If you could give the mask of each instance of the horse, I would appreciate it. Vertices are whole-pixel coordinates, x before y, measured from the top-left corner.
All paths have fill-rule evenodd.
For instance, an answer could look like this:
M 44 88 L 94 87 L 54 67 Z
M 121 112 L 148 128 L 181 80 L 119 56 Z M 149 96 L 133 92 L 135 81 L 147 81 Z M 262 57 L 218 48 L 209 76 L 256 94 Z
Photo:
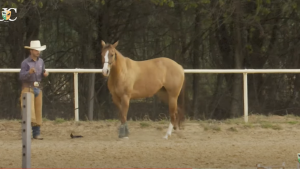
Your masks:
M 172 129 L 176 130 L 177 128 L 181 129 L 181 124 L 184 120 L 184 108 L 179 106 L 179 95 L 184 96 L 184 88 L 185 76 L 183 67 L 171 59 L 163 57 L 140 61 L 136 61 L 122 55 L 116 48 L 119 42 L 119 40 L 112 44 L 106 44 L 102 39 L 101 43 L 102 47 L 101 53 L 103 66 L 102 71 L 103 76 L 107 78 L 107 85 L 113 101 L 119 110 L 119 115 L 121 124 L 119 128 L 119 139 L 127 138 L 128 140 L 129 132 L 127 121 L 127 116 L 129 105 L 131 99 L 138 99 L 157 96 L 164 102 L 168 104 L 170 117 L 171 121 L 166 134 L 163 138 L 167 139 L 172 133 Z M 184 97 L 180 103 L 184 104 Z

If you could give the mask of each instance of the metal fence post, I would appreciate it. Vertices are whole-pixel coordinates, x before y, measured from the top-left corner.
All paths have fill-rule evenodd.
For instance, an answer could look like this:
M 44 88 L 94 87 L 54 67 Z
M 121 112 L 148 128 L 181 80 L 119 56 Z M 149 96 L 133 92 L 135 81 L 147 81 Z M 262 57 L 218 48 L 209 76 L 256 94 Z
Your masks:
M 31 93 L 27 92 L 22 94 L 23 103 L 22 108 L 22 168 L 31 168 Z
M 79 112 L 78 97 L 78 74 L 76 71 L 74 74 L 74 97 L 75 101 L 74 99 L 75 113 L 75 121 L 79 121 Z
M 243 73 L 243 84 L 244 88 L 243 86 L 244 96 L 244 120 L 247 124 L 248 120 L 248 88 L 247 84 L 248 86 L 247 81 L 247 73 Z

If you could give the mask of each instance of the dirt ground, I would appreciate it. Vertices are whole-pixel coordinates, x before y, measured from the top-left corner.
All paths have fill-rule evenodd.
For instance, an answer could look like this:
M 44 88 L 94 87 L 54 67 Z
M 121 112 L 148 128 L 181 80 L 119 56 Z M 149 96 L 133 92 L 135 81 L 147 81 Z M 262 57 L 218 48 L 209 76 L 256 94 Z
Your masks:
M 32 168 L 143 168 L 256 168 L 257 163 L 263 166 L 272 166 L 273 169 L 285 163 L 285 168 L 297 168 L 297 153 L 300 153 L 300 118 L 293 116 L 263 116 L 255 115 L 249 117 L 249 123 L 245 124 L 242 118 L 222 121 L 215 121 L 211 120 L 203 121 L 186 121 L 184 130 L 173 132 L 172 137 L 168 140 L 161 138 L 165 135 L 168 125 L 168 121 L 160 121 L 156 122 L 148 121 L 129 121 L 128 124 L 130 132 L 130 136 L 128 140 L 119 140 L 117 137 L 118 121 L 113 121 L 73 122 L 60 120 L 52 121 L 45 121 L 42 128 L 42 134 L 45 140 L 32 140 L 31 161 Z M 5 120 L 0 120 L 0 168 L 20 168 L 22 165 L 22 146 L 21 125 L 20 120 L 9 121 Z M 72 132 L 85 136 L 83 138 L 71 139 L 69 134 Z

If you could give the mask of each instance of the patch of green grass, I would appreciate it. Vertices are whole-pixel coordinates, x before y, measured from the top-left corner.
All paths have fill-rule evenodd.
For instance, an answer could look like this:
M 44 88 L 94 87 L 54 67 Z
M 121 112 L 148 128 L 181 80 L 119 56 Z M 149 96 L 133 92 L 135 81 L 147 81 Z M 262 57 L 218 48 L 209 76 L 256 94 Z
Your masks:
M 49 121 L 49 119 L 48 119 L 44 117 L 43 119 L 42 117 L 43 122 Z
M 299 118 L 299 117 L 292 114 L 287 114 L 289 115 L 285 115 L 285 118 L 290 118 L 295 119 Z
M 209 127 L 206 125 L 204 126 L 203 127 L 205 131 L 209 130 Z
M 264 115 L 256 115 L 252 118 L 252 122 L 255 123 L 257 123 L 266 122 L 266 121 L 268 117 Z
M 262 128 L 272 128 L 273 125 L 271 123 L 263 122 L 261 125 Z
M 163 127 L 159 126 L 155 128 L 158 130 L 161 131 L 163 130 Z
M 55 121 L 55 123 L 61 123 L 65 122 L 65 119 L 63 118 L 56 118 Z
M 161 120 L 157 123 L 160 124 L 167 124 L 168 122 L 164 120 Z
M 277 124 L 273 124 L 265 122 L 266 123 L 262 123 L 261 126 L 263 128 L 269 129 L 268 128 L 276 130 L 280 130 L 283 128 L 281 126 Z
M 282 127 L 280 125 L 276 124 L 277 125 L 273 125 L 272 129 L 277 130 L 282 130 Z
M 238 119 L 236 118 L 234 119 L 228 119 L 223 122 L 226 124 L 236 124 L 238 125 L 244 122 L 240 120 L 242 119 Z
M 217 131 L 221 131 L 221 130 L 220 126 L 213 124 L 210 125 L 206 124 L 207 125 L 202 125 L 205 131 L 212 130 Z
M 251 123 L 244 123 L 243 127 L 247 129 L 252 128 L 253 128 L 253 124 Z
M 144 128 L 151 126 L 150 125 L 149 123 L 141 122 L 140 125 L 143 129 Z
M 79 121 L 80 122 L 74 122 L 75 125 L 78 126 L 82 125 L 83 123 Z
M 235 127 L 231 127 L 226 130 L 233 132 L 237 132 L 238 131 Z
M 113 119 L 108 119 L 104 121 L 111 122 L 117 122 L 119 120 Z
M 298 121 L 290 121 L 286 123 L 293 125 L 296 124 L 298 124 Z
M 211 128 L 212 130 L 217 131 L 221 131 L 221 128 L 217 125 L 212 125 Z
M 205 121 L 208 123 L 215 123 L 216 121 L 217 120 L 209 119 Z

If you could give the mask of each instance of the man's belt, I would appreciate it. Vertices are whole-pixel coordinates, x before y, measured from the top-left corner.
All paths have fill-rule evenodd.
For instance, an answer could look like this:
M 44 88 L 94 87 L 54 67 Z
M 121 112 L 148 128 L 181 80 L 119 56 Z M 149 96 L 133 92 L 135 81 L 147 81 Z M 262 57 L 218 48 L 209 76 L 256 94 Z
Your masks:
M 39 82 L 35 81 L 37 82 L 22 82 L 22 87 L 37 87 L 37 88 L 41 87 L 41 82 Z

